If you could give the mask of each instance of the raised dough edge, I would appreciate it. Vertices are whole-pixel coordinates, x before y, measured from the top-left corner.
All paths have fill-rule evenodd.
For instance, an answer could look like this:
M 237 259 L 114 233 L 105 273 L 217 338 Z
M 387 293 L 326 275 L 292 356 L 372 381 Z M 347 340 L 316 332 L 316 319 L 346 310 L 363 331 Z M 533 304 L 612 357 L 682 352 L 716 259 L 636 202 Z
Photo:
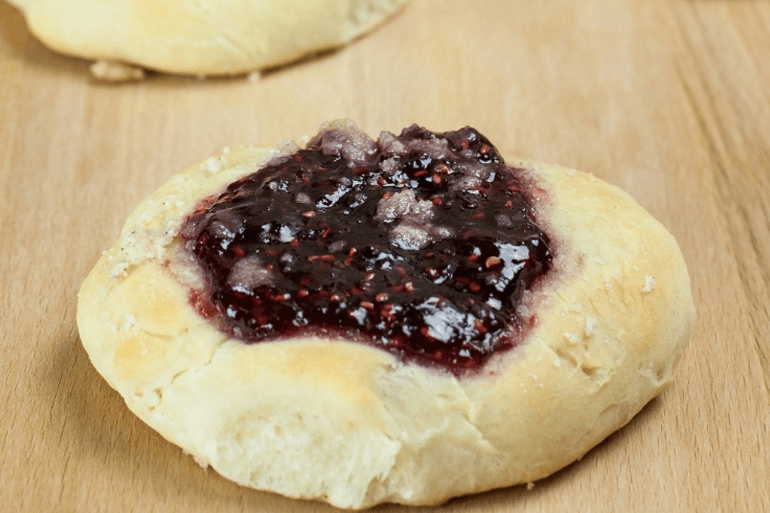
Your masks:
M 508 162 L 524 168 L 544 194 L 537 194 L 539 218 L 555 236 L 557 273 L 529 298 L 538 320 L 524 344 L 490 362 L 481 375 L 458 379 L 449 374 L 402 363 L 383 351 L 342 341 L 295 340 L 287 342 L 246 345 L 226 338 L 191 309 L 181 270 L 168 262 L 175 257 L 175 231 L 197 202 L 294 147 L 289 144 L 277 149 L 247 148 L 232 150 L 175 175 L 131 214 L 118 242 L 106 252 L 81 288 L 77 320 L 84 345 L 98 371 L 124 398 L 130 409 L 166 438 L 235 482 L 292 497 L 321 500 L 343 508 L 365 508 L 381 502 L 434 505 L 455 496 L 539 479 L 572 462 L 624 424 L 671 381 L 674 366 L 690 334 L 694 313 L 686 267 L 673 237 L 625 193 L 585 173 L 541 164 Z M 612 257 L 617 246 L 624 249 L 624 258 Z

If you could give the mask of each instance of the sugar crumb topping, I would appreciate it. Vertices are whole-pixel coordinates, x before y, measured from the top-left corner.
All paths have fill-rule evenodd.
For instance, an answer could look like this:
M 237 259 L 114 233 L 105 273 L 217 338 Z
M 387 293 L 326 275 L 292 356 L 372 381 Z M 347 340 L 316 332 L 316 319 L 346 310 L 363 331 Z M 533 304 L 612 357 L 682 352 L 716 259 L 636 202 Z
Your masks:
M 585 326 L 585 332 L 586 336 L 590 337 L 594 332 L 594 329 L 597 323 L 597 320 L 591 317 L 587 317 L 586 319 Z
M 133 327 L 135 326 L 137 322 L 135 317 L 130 313 L 126 313 L 124 317 L 125 321 L 125 322 L 122 328 L 123 331 L 128 331 Z
M 217 174 L 221 169 L 221 164 L 216 157 L 210 157 L 204 161 L 204 166 L 213 174 Z
M 653 291 L 656 285 L 655 278 L 652 276 L 649 275 L 645 276 L 645 284 L 641 291 L 644 293 L 648 293 Z
M 146 230 L 142 229 L 134 230 L 123 235 L 120 246 L 120 253 L 122 257 L 109 271 L 109 276 L 114 279 L 124 276 L 130 266 L 156 259 L 162 259 L 165 253 L 165 248 L 171 243 L 178 232 L 181 222 L 176 219 L 169 219 L 163 228 Z
M 580 342 L 581 338 L 578 334 L 570 332 L 565 332 L 564 335 L 571 344 L 576 344 Z

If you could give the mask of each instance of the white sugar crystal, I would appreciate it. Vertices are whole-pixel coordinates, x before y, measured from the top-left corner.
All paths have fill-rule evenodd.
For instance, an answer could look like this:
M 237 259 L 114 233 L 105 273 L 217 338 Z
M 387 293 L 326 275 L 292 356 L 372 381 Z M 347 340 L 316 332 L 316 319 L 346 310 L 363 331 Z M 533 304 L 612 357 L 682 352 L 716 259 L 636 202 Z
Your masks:
M 380 200 L 377 207 L 377 212 L 376 219 L 383 222 L 388 223 L 392 222 L 398 219 L 405 219 L 417 223 L 424 223 L 431 219 L 432 215 L 432 202 L 428 200 L 417 200 L 413 189 L 406 189 L 386 199 Z

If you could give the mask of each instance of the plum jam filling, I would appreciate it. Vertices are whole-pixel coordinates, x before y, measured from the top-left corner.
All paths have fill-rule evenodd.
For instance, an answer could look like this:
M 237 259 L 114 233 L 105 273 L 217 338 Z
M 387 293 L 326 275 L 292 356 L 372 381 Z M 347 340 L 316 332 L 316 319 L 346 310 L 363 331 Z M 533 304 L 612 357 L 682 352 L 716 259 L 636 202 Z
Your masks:
M 537 225 L 516 170 L 506 166 L 494 146 L 472 127 L 439 135 L 414 125 L 397 136 L 383 131 L 376 142 L 350 124 L 327 129 L 310 141 L 307 148 L 269 162 L 266 167 L 230 185 L 213 203 L 202 204 L 181 230 L 182 238 L 202 269 L 207 289 L 193 300 L 211 314 L 221 330 L 248 343 L 303 335 L 342 336 L 390 351 L 405 359 L 445 367 L 455 373 L 480 366 L 495 352 L 512 348 L 521 337 L 528 321 L 516 312 L 522 293 L 552 266 L 548 237 Z

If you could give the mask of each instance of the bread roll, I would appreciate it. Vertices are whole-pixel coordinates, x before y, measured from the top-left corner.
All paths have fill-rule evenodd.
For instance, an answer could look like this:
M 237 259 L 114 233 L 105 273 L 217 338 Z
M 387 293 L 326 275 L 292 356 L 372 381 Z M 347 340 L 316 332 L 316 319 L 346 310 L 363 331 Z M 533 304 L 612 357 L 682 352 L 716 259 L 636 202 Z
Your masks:
M 170 73 L 198 75 L 231 75 L 251 72 L 287 63 L 309 54 L 341 46 L 369 31 L 389 17 L 405 4 L 406 0 L 208 0 L 197 2 L 178 0 L 9 0 L 25 15 L 30 31 L 53 50 L 91 60 L 109 62 L 93 68 L 97 77 L 109 80 L 127 80 L 141 78 L 140 72 L 127 70 L 114 62 Z
M 549 269 L 519 294 L 514 313 L 508 314 L 510 340 L 465 369 L 427 354 L 407 353 L 386 345 L 363 344 L 353 331 L 298 330 L 288 335 L 246 341 L 238 329 L 225 326 L 208 296 L 211 286 L 189 249 L 190 219 L 207 210 L 229 185 L 264 168 L 290 162 L 300 149 L 291 142 L 274 148 L 247 147 L 229 150 L 178 173 L 141 203 L 127 221 L 117 241 L 101 258 L 80 289 L 77 322 L 82 340 L 94 366 L 140 418 L 203 465 L 240 484 L 293 497 L 323 501 L 342 508 L 360 509 L 384 502 L 418 505 L 438 504 L 454 496 L 535 481 L 576 460 L 625 423 L 672 381 L 674 367 L 690 335 L 694 314 L 687 269 L 674 238 L 624 192 L 583 172 L 520 160 L 507 162 L 529 201 L 532 215 L 551 245 Z M 396 139 L 385 132 L 375 144 L 348 121 L 328 124 L 310 144 L 343 155 L 343 163 L 359 158 L 381 164 L 387 155 L 382 142 Z M 352 150 L 336 149 L 330 142 L 340 133 L 361 143 Z M 446 160 L 423 159 L 432 170 Z M 469 155 L 462 147 L 449 145 L 451 153 Z

